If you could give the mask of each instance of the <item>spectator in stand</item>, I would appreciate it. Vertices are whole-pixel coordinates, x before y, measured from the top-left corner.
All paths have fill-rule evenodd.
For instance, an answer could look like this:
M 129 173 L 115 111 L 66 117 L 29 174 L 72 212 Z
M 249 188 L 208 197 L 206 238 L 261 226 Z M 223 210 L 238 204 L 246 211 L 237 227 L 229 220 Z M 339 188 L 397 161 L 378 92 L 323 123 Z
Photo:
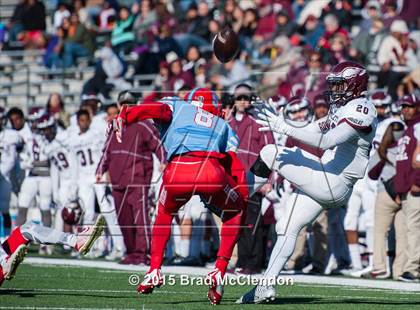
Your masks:
M 404 76 L 409 70 L 406 65 L 407 61 L 405 54 L 407 43 L 408 43 L 407 36 L 409 32 L 407 25 L 404 20 L 394 20 L 391 26 L 389 35 L 382 41 L 377 56 L 378 63 L 381 68 L 381 71 L 379 75 L 378 86 L 381 87 L 387 86 L 390 94 L 393 99 L 397 99 L 396 88 Z
M 338 33 L 332 37 L 329 42 L 330 48 L 326 53 L 324 56 L 325 60 L 323 62 L 333 66 L 339 63 L 350 59 L 348 52 L 349 48 L 348 47 L 348 41 L 342 34 Z
M 87 8 L 86 7 L 86 0 L 74 0 L 73 3 L 74 11 L 79 17 L 80 23 L 81 23 L 87 27 L 85 28 L 91 29 L 92 27 L 92 22 L 90 19 L 89 13 Z
M 123 90 L 127 90 L 133 86 L 124 79 L 124 75 L 127 69 L 125 62 L 112 50 L 110 42 L 107 42 L 103 48 L 98 52 L 100 61 L 97 65 L 94 76 L 85 83 L 82 93 L 87 94 L 87 93 L 100 94 L 106 98 L 110 98 L 109 92 L 114 88 L 121 91 Z
M 45 40 L 42 33 L 46 30 L 46 13 L 44 4 L 40 1 L 36 0 L 26 0 L 21 17 L 23 27 L 23 31 L 18 34 L 17 38 L 23 43 L 25 47 L 32 48 L 40 48 L 44 47 Z
M 281 10 L 277 13 L 276 22 L 276 28 L 274 33 L 273 38 L 277 37 L 281 35 L 284 35 L 290 38 L 292 34 L 295 33 L 297 27 L 296 23 L 292 20 L 290 19 L 289 14 L 286 10 Z
M 242 61 L 238 59 L 234 59 L 234 60 L 224 63 L 218 75 L 211 75 L 210 80 L 213 83 L 220 86 L 231 90 L 235 88 L 236 85 L 240 83 L 245 82 L 249 79 L 250 73 L 248 69 Z
M 420 240 L 420 170 L 414 167 L 418 167 L 418 158 L 413 157 L 415 151 L 417 147 L 417 139 L 420 129 L 420 100 L 413 95 L 408 95 L 401 98 L 402 114 L 406 127 L 403 135 L 398 141 L 398 153 L 396 159 L 396 170 L 395 183 L 397 196 L 396 202 L 402 205 L 402 209 L 405 215 L 407 231 L 407 246 L 406 251 L 407 257 L 407 261 L 403 269 L 403 273 L 398 279 L 405 282 L 419 282 L 420 274 L 420 256 L 419 258 Z
M 306 4 L 306 0 L 295 0 L 292 5 L 293 15 L 295 19 L 295 20 L 299 20 L 300 14 L 304 8 Z
M 65 3 L 59 1 L 57 9 L 54 13 L 54 18 L 53 16 L 54 21 L 53 23 L 55 28 L 61 27 L 63 19 L 66 18 L 70 17 L 70 12 L 67 7 Z
M 385 5 L 385 11 L 383 16 L 384 20 L 385 27 L 388 28 L 390 27 L 394 20 L 398 19 L 398 16 L 399 14 L 397 10 L 398 9 L 396 1 L 394 1 L 390 0 L 392 1 L 387 1 Z
M 273 11 L 272 5 L 269 1 L 265 3 L 261 5 L 263 6 L 259 9 L 259 19 L 257 28 L 255 32 L 253 40 L 256 42 L 260 42 L 271 37 L 275 30 L 276 26 L 276 17 Z
M 351 5 L 348 0 L 334 0 L 329 3 L 323 10 L 323 12 L 322 16 L 324 16 L 328 14 L 334 15 L 337 19 L 338 22 L 341 27 L 345 27 L 346 29 L 350 29 L 351 21 L 352 21 L 351 10 Z
M 60 94 L 58 93 L 51 93 L 48 99 L 46 106 L 46 113 L 54 117 L 58 124 L 62 129 L 67 128 L 70 124 L 70 115 L 69 113 L 65 111 L 64 101 Z
M 142 121 L 128 125 L 125 130 L 123 143 L 117 142 L 115 133 L 111 131 L 103 156 L 97 170 L 97 180 L 101 180 L 103 175 L 108 171 L 112 185 L 112 194 L 114 198 L 119 223 L 126 247 L 126 255 L 120 264 L 149 264 L 150 254 L 150 222 L 148 202 L 148 195 L 153 169 L 152 153 L 156 155 L 162 165 L 160 171 L 164 170 L 165 154 L 160 142 L 158 130 L 148 121 Z M 118 104 L 136 104 L 137 100 L 128 92 L 119 93 Z
M 9 41 L 13 42 L 18 40 L 18 36 L 24 29 L 23 21 L 22 18 L 24 10 L 25 10 L 26 0 L 20 0 L 17 4 L 14 9 L 13 14 L 7 26 L 9 34 Z
M 133 29 L 135 33 L 136 41 L 138 43 L 143 43 L 143 44 L 147 42 L 147 32 L 157 26 L 157 17 L 152 0 L 144 0 L 140 2 L 140 7 L 138 4 L 134 4 L 132 10 L 133 14 L 138 14 L 135 20 Z
M 327 89 L 326 80 L 327 71 L 328 71 L 322 63 L 321 54 L 317 52 L 311 52 L 308 56 L 307 61 L 305 65 L 301 67 L 296 69 L 292 69 L 288 74 L 287 82 L 290 86 L 290 93 L 281 93 L 280 95 L 290 98 L 290 96 L 300 96 L 304 94 L 301 93 L 303 91 L 308 99 L 312 101 L 317 94 L 321 93 Z M 300 84 L 304 86 L 301 88 L 296 86 Z M 287 91 L 287 88 L 284 89 Z
M 194 88 L 194 80 L 191 72 L 187 71 L 183 71 L 182 66 L 182 62 L 180 58 L 173 52 L 172 52 L 167 55 L 167 61 L 169 64 L 170 75 L 169 82 L 170 90 L 176 93 L 181 87 L 185 86 L 190 88 L 190 89 Z
M 78 14 L 73 13 L 70 18 L 70 26 L 68 30 L 68 35 L 64 43 L 63 56 L 63 61 L 64 67 L 70 67 L 74 65 L 76 59 L 80 57 L 88 57 L 93 55 L 94 49 L 94 44 L 93 39 L 90 33 L 84 25 L 79 22 Z
M 329 50 L 330 48 L 329 41 L 334 35 L 339 34 L 337 33 L 342 34 L 344 38 L 348 39 L 349 38 L 348 33 L 345 29 L 341 27 L 337 18 L 337 17 L 331 14 L 327 14 L 324 19 L 325 31 L 323 35 L 320 39 L 318 43 L 318 46 L 322 49 Z
M 110 1 L 106 0 L 104 0 L 99 14 L 99 30 L 102 31 L 111 31 L 114 26 L 114 22 L 116 18 L 117 13 L 115 8 L 112 6 Z
M 63 67 L 63 59 L 62 54 L 65 40 L 67 36 L 67 30 L 63 27 L 58 27 L 55 34 L 50 39 L 46 48 L 43 60 L 46 67 L 50 69 L 59 69 Z M 68 20 L 64 18 L 64 23 L 68 22 Z
M 128 54 L 133 49 L 134 45 L 135 36 L 133 30 L 134 23 L 136 16 L 131 14 L 129 9 L 127 7 L 121 6 L 118 15 L 118 19 L 112 31 L 111 38 L 112 47 L 116 53 L 120 55 L 124 54 Z
M 191 72 L 194 76 L 195 72 L 194 71 L 196 62 L 201 58 L 201 54 L 197 46 L 192 45 L 192 46 L 189 47 L 185 55 L 185 62 L 183 66 L 183 71 L 187 71 Z
M 242 48 L 243 46 L 247 52 L 252 55 L 252 51 L 253 45 L 252 39 L 255 33 L 258 26 L 259 17 L 258 16 L 258 12 L 256 9 L 248 8 L 244 13 L 243 21 L 242 22 L 241 27 L 238 32 L 239 37 Z
M 323 24 L 319 22 L 318 17 L 317 19 L 314 15 L 310 14 L 306 19 L 304 23 L 301 31 L 303 35 L 303 43 L 307 44 L 312 48 L 314 49 L 317 45 L 325 30 Z
M 374 19 L 379 19 L 383 20 L 381 10 L 381 6 L 378 0 L 371 0 L 369 1 L 368 1 L 365 7 L 365 10 L 361 13 L 364 18 L 360 25 L 360 33 L 365 32 L 367 32 L 371 27 L 371 25 Z
M 181 48 L 177 42 L 174 38 L 172 34 L 172 30 L 168 24 L 163 24 L 158 27 L 158 34 L 155 38 L 155 42 L 157 43 L 159 52 L 159 60 L 164 59 L 165 55 L 166 55 L 171 52 L 175 52 L 178 57 L 182 57 L 184 55 Z
M 386 27 L 384 27 L 383 20 L 379 18 L 373 18 L 370 28 L 365 31 L 360 31 L 358 35 L 353 39 L 350 51 L 350 55 L 354 58 L 358 59 L 365 64 L 370 72 L 374 72 L 378 73 L 380 71 L 380 67 L 378 64 L 377 55 L 382 42 L 387 35 Z

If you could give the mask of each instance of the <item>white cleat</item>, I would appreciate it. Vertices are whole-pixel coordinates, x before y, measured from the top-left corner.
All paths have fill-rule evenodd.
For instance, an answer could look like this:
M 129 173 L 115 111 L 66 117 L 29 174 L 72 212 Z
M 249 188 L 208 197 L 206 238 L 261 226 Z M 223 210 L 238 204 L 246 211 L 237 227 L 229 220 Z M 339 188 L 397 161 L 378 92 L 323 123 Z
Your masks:
M 93 245 L 96 240 L 101 236 L 104 229 L 106 223 L 104 217 L 100 215 L 97 219 L 94 225 L 85 226 L 81 232 L 77 234 L 77 239 L 75 249 L 83 255 L 85 255 L 89 252 Z
M 25 244 L 21 244 L 8 258 L 6 258 L 2 266 L 3 274 L 4 279 L 9 280 L 13 279 L 17 270 L 17 269 L 20 264 L 24 259 L 27 253 L 27 247 Z
M 373 267 L 372 266 L 368 266 L 364 268 L 365 269 L 354 271 L 349 273 L 349 276 L 354 277 L 360 278 L 363 277 L 367 276 L 373 269 Z
M 275 288 L 272 286 L 255 286 L 253 289 L 244 295 L 235 302 L 238 304 L 254 304 L 267 303 L 271 302 L 275 300 L 276 296 Z
M 105 257 L 106 260 L 114 261 L 117 260 L 121 260 L 124 256 L 125 252 L 118 249 L 114 249 L 107 255 Z

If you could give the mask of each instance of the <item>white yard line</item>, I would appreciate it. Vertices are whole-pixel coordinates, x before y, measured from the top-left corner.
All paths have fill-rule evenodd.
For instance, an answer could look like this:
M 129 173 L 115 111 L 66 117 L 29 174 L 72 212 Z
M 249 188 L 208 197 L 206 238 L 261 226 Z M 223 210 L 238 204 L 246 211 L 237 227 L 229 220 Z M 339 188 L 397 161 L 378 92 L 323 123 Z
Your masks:
M 325 276 L 299 275 L 280 275 L 286 279 L 291 278 L 296 283 L 327 285 L 353 287 L 354 289 L 361 288 L 368 288 L 394 290 L 403 293 L 416 292 L 420 292 L 420 284 L 416 283 L 408 283 L 386 280 L 376 280 L 352 278 Z M 49 265 L 85 267 L 106 269 L 116 271 L 125 271 L 130 273 L 137 272 L 146 272 L 149 266 L 121 265 L 115 262 L 98 261 L 94 260 L 60 259 L 33 257 L 30 257 L 25 260 L 25 263 L 36 265 L 47 266 Z M 182 274 L 198 276 L 204 276 L 212 269 L 203 267 L 166 266 L 162 268 L 162 272 L 169 274 Z M 228 275 L 235 277 L 235 275 Z

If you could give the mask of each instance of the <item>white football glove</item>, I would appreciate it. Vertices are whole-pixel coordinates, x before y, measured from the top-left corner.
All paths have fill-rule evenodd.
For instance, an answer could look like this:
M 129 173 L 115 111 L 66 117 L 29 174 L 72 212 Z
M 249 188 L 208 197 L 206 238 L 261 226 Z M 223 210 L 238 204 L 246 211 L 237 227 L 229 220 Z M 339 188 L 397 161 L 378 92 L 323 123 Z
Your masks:
M 282 134 L 286 134 L 289 129 L 289 125 L 287 125 L 284 119 L 283 114 L 281 109 L 278 116 L 273 111 L 272 107 L 268 103 L 264 102 L 259 108 L 257 123 L 261 126 L 258 130 L 262 132 L 263 131 L 271 131 L 276 132 Z

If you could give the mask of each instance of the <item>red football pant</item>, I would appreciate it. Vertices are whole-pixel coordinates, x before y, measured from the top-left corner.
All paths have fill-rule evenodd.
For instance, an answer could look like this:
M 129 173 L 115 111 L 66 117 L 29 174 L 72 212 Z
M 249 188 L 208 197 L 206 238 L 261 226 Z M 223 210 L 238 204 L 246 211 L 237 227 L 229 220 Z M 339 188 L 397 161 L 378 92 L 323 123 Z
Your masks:
M 219 250 L 217 254 L 218 258 L 216 262 L 216 266 L 224 274 L 239 234 L 243 216 L 243 210 L 245 205 L 243 196 L 239 193 L 237 184 L 229 174 L 225 170 L 217 158 L 205 158 L 185 156 L 180 156 L 170 162 L 164 172 L 162 185 L 159 199 L 157 216 L 153 228 L 152 232 L 151 263 L 150 270 L 161 268 L 165 248 L 171 232 L 171 224 L 174 216 L 181 207 L 194 195 L 199 195 L 205 199 L 214 206 L 223 210 L 223 223 L 221 229 L 221 241 Z

